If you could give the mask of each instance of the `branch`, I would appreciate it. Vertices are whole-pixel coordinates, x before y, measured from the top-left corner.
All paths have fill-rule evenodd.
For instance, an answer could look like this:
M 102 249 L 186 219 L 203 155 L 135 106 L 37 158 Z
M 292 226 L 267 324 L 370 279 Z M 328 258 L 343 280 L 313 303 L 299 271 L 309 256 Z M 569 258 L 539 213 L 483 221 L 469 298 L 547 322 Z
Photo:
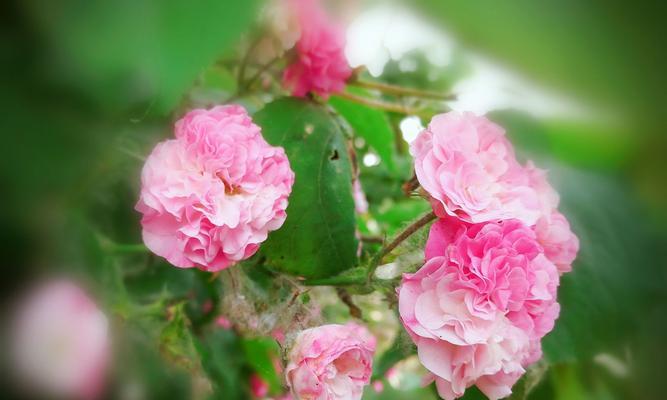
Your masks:
M 422 116 L 426 114 L 422 110 L 404 106 L 399 104 L 387 102 L 356 95 L 348 92 L 341 92 L 334 95 L 359 104 L 365 105 L 369 107 L 402 114 L 409 115 L 418 115 Z
M 445 101 L 449 100 L 453 100 L 457 97 L 452 94 L 445 94 L 437 92 L 399 86 L 386 83 L 358 80 L 357 81 L 349 82 L 353 85 L 365 88 L 377 90 L 387 94 L 399 96 L 408 96 L 426 98 L 441 100 Z
M 434 212 L 430 212 L 410 225 L 403 231 L 391 242 L 378 252 L 373 258 L 370 263 L 367 277 L 367 281 L 371 280 L 376 269 L 382 262 L 383 258 L 410 236 L 436 218 Z
M 338 296 L 341 300 L 348 308 L 351 316 L 358 319 L 362 319 L 362 312 L 360 308 L 355 304 L 350 294 L 346 289 L 337 286 L 336 291 Z

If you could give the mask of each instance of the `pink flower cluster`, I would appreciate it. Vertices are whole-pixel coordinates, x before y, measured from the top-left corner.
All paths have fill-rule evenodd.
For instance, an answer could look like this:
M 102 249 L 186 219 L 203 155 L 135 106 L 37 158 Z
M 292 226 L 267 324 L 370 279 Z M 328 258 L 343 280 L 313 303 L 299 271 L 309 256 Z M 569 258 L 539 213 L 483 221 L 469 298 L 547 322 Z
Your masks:
M 209 110 L 198 109 L 190 112 L 175 124 L 175 138 L 159 143 L 148 158 L 143 168 L 141 194 L 135 209 L 142 213 L 143 240 L 147 247 L 156 254 L 165 258 L 175 266 L 185 268 L 196 267 L 208 271 L 218 271 L 253 255 L 271 231 L 276 230 L 283 224 L 294 177 L 284 150 L 270 145 L 263 138 L 259 129 L 240 105 L 215 106 Z
M 101 397 L 106 372 L 109 362 L 109 339 L 107 318 L 81 289 L 69 281 L 52 281 L 38 288 L 21 305 L 18 318 L 14 327 L 12 344 L 11 348 L 16 372 L 21 379 L 25 381 L 26 388 L 34 394 L 52 398 L 95 399 Z
M 372 360 L 376 344 L 375 338 L 364 327 L 351 323 L 344 325 L 331 324 L 305 330 L 299 333 L 291 350 L 288 357 L 288 364 L 285 370 L 286 381 L 296 399 L 327 400 L 357 400 L 361 398 L 364 386 L 370 382 L 372 370 Z
M 415 158 L 415 170 L 420 183 L 430 196 L 435 213 L 440 218 L 431 228 L 425 250 L 426 262 L 415 274 L 404 274 L 399 290 L 399 311 L 403 324 L 417 346 L 421 363 L 433 374 L 439 394 L 446 399 L 461 397 L 468 386 L 475 385 L 492 400 L 508 396 L 512 386 L 525 371 L 525 367 L 541 357 L 541 338 L 553 329 L 559 310 L 556 296 L 560 273 L 568 272 L 578 250 L 578 241 L 564 216 L 557 211 L 558 195 L 546 180 L 545 173 L 532 165 L 522 166 L 516 161 L 512 147 L 501 128 L 484 118 L 469 114 L 448 113 L 436 116 L 428 127 L 412 144 L 411 151 Z
M 328 98 L 329 94 L 342 91 L 347 80 L 352 73 L 344 54 L 345 35 L 343 28 L 329 17 L 318 0 L 288 0 L 288 6 L 298 22 L 300 35 L 295 47 L 296 53 L 295 60 L 288 66 L 283 75 L 283 85 L 290 90 L 294 96 L 302 97 L 311 92 L 318 94 L 324 98 Z

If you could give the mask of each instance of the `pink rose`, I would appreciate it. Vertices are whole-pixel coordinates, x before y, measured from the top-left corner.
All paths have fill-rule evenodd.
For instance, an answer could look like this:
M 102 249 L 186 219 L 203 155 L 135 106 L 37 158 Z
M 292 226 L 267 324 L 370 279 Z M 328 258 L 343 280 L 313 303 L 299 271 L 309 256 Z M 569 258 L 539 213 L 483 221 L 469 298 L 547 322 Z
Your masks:
M 261 378 L 258 374 L 255 373 L 250 376 L 250 389 L 253 397 L 258 398 L 263 398 L 267 396 L 269 389 L 268 383 Z
M 523 373 L 523 367 L 540 357 L 539 340 L 552 329 L 559 310 L 556 295 L 559 278 L 556 266 L 546 258 L 533 230 L 516 220 L 471 225 L 448 216 L 432 225 L 425 251 L 427 260 L 424 266 L 414 274 L 405 274 L 399 290 L 399 310 L 402 322 L 418 348 L 420 360 L 434 375 L 440 394 L 447 399 L 460 397 L 468 386 L 475 384 L 490 398 L 504 397 L 511 392 L 511 386 Z
M 525 166 L 529 176 L 531 185 L 536 191 L 540 200 L 541 210 L 541 215 L 534 227 L 538 240 L 543 247 L 546 257 L 556 265 L 560 274 L 571 271 L 571 265 L 577 255 L 579 248 L 579 241 L 576 235 L 571 231 L 569 223 L 564 215 L 557 211 L 557 207 L 559 202 L 559 196 L 547 181 L 546 176 L 546 172 L 537 168 L 530 162 Z
M 142 213 L 143 238 L 147 247 L 176 266 L 184 268 L 196 267 L 208 271 L 218 271 L 253 255 L 271 231 L 278 229 L 284 222 L 294 176 L 283 148 L 269 145 L 263 138 L 259 129 L 240 105 L 216 106 L 209 110 L 198 109 L 190 112 L 175 124 L 175 138 L 159 143 L 148 158 L 143 168 L 141 194 L 135 209 Z
M 345 41 L 344 30 L 328 16 L 317 0 L 288 0 L 297 16 L 300 32 L 300 36 L 296 45 L 296 57 L 293 63 L 288 66 L 283 75 L 283 85 L 290 90 L 294 96 L 302 97 L 311 91 L 327 99 L 329 94 L 342 91 L 352 72 L 344 55 L 344 45 Z
M 369 383 L 372 371 L 372 360 L 376 344 L 375 338 L 364 327 L 351 323 L 344 325 L 331 324 L 305 330 L 299 333 L 289 355 L 285 374 L 288 385 L 295 397 L 299 399 L 324 400 L 352 400 L 361 398 L 364 386 Z
M 415 159 L 415 171 L 420 184 L 431 196 L 435 212 L 440 217 L 451 215 L 473 223 L 507 219 L 518 219 L 530 226 L 534 224 L 540 215 L 540 205 L 537 193 L 531 186 L 528 175 L 516 160 L 512 146 L 506 138 L 504 130 L 484 117 L 478 117 L 471 113 L 462 113 L 451 112 L 434 116 L 426 130 L 420 133 L 410 146 L 410 151 Z
M 19 313 L 13 332 L 12 351 L 17 375 L 25 381 L 26 387 L 49 397 L 85 399 L 99 398 L 103 389 L 105 373 L 108 365 L 109 353 L 108 323 L 106 317 L 78 286 L 66 281 L 55 281 L 40 287 L 20 306 Z

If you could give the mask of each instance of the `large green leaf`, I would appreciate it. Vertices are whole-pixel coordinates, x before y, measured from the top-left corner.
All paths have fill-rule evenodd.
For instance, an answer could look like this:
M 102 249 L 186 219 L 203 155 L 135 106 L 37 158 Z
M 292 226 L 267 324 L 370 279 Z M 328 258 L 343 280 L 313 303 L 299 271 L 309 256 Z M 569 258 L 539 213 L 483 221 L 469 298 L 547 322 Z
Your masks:
M 357 242 L 355 235 L 355 221 L 351 182 L 352 178 L 351 165 L 343 133 L 332 115 L 321 106 L 308 102 L 291 98 L 278 100 L 269 104 L 255 115 L 255 122 L 261 125 L 265 139 L 272 144 L 284 147 L 296 176 L 287 211 L 287 219 L 282 228 L 272 233 L 262 247 L 262 252 L 271 266 L 282 271 L 310 278 L 332 276 L 355 265 Z
M 559 292 L 561 313 L 553 332 L 543 340 L 545 354 L 550 361 L 560 361 L 586 359 L 600 352 L 616 352 L 635 340 L 642 316 L 657 306 L 664 283 L 654 277 L 662 276 L 661 269 L 665 261 L 658 249 L 659 238 L 652 234 L 645 212 L 627 192 L 627 188 L 614 179 L 600 175 L 578 171 L 550 165 L 550 176 L 561 194 L 561 209 L 571 222 L 572 228 L 580 240 L 580 252 L 573 266 L 573 272 L 563 275 Z
M 135 104 L 150 103 L 150 109 L 165 113 L 175 106 L 186 89 L 192 85 L 199 74 L 219 56 L 234 44 L 253 19 L 258 1 L 180 0 L 150 0 L 86 1 L 69 0 L 47 3 L 31 1 L 26 4 L 39 30 L 44 33 L 53 51 L 59 57 L 54 67 L 72 85 L 82 89 L 102 104 L 123 109 Z

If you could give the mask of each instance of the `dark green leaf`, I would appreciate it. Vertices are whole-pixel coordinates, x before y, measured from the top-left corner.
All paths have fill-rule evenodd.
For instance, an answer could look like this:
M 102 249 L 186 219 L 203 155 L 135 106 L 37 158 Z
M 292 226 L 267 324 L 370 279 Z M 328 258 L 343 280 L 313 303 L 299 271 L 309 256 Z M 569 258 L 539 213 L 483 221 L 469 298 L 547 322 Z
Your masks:
M 265 139 L 272 144 L 284 147 L 296 176 L 287 211 L 287 219 L 281 229 L 270 234 L 261 251 L 271 266 L 282 271 L 310 278 L 320 278 L 334 275 L 355 265 L 356 259 L 357 241 L 355 237 L 355 219 L 352 192 L 352 172 L 346 144 L 342 133 L 334 118 L 323 107 L 304 101 L 290 98 L 273 101 L 255 115 L 255 122 L 261 125 Z
M 28 2 L 29 7 L 39 26 L 48 36 L 49 41 L 60 58 L 62 72 L 75 85 L 106 105 L 114 105 L 123 109 L 138 103 L 151 103 L 151 110 L 166 112 L 173 108 L 202 71 L 231 46 L 250 25 L 258 2 L 254 0 L 238 2 L 232 1 L 202 0 L 193 2 L 180 0 L 149 0 L 85 1 L 68 0 L 63 2 Z

